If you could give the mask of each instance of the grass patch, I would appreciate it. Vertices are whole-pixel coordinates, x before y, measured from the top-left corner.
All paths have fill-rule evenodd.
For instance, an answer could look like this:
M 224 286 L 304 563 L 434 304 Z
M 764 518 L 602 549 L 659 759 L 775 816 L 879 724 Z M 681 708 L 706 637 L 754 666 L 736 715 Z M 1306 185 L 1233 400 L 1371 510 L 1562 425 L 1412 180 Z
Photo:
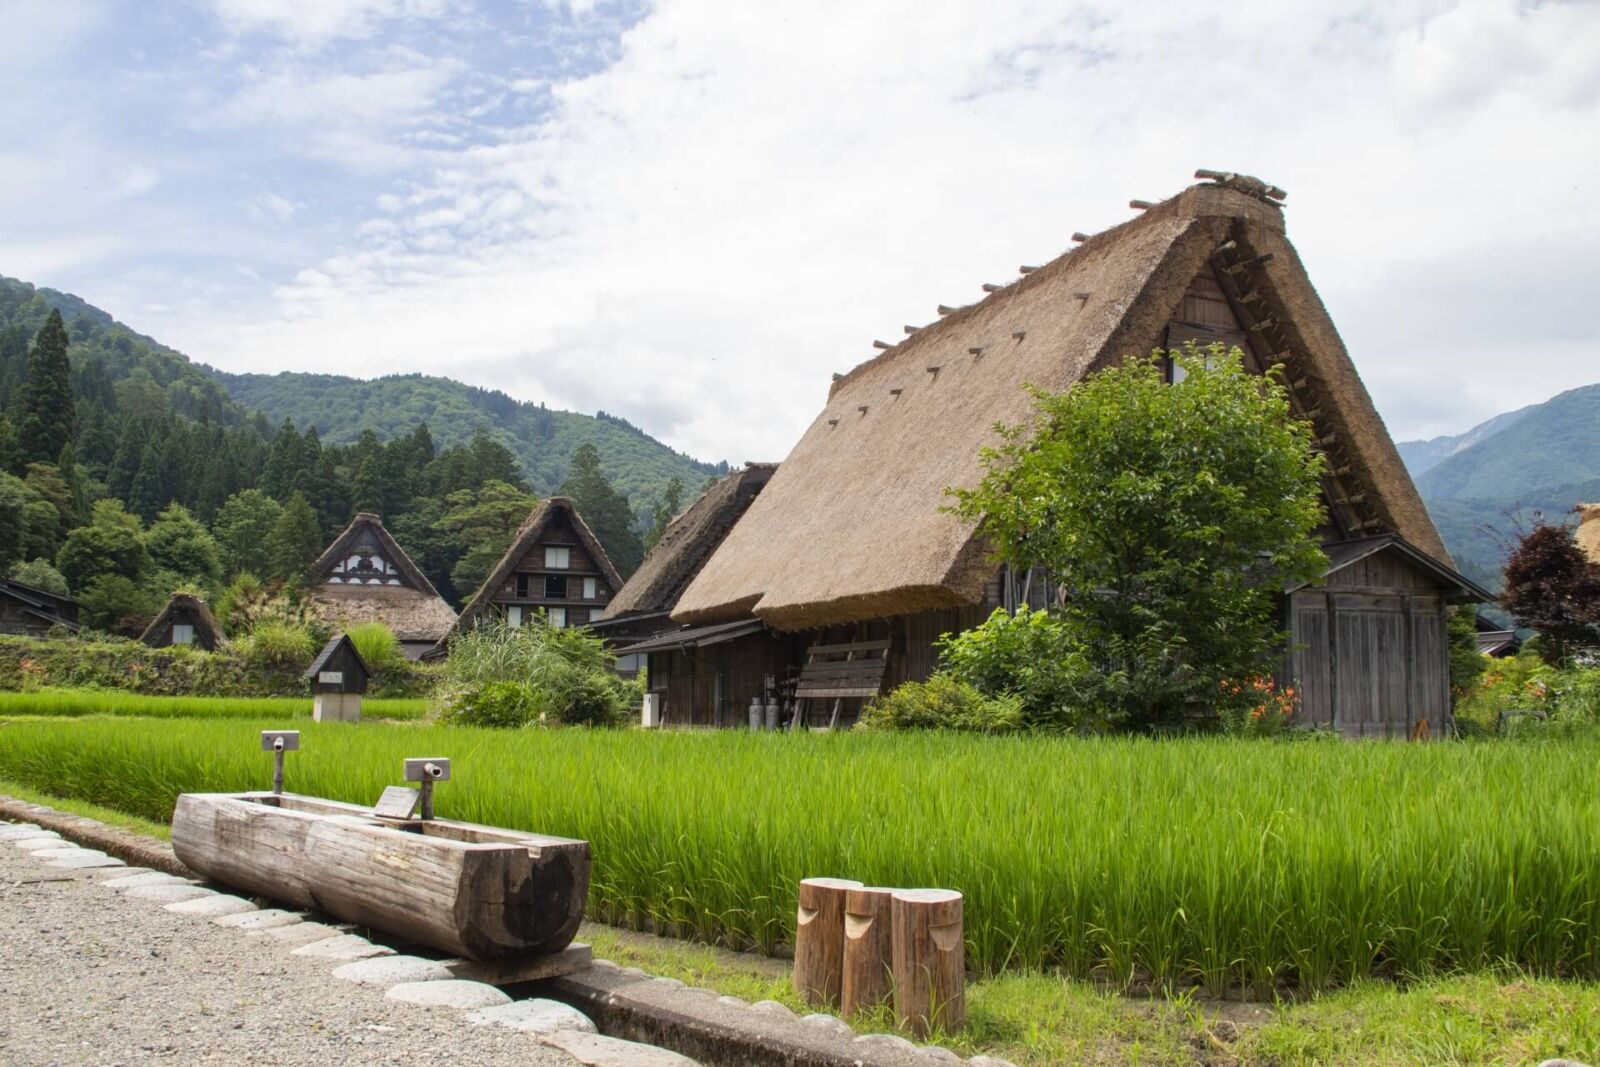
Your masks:
M 133 815 L 117 809 L 45 793 L 22 783 L 0 778 L 0 796 L 8 796 L 21 801 L 47 806 L 63 812 L 90 818 L 114 827 L 165 840 L 170 840 L 170 825 Z
M 310 719 L 313 710 L 311 697 L 214 697 L 141 695 L 117 690 L 42 689 L 23 692 L 0 692 L 0 719 L 29 717 L 52 718 L 72 718 L 102 716 L 146 718 L 257 719 Z M 425 718 L 429 705 L 425 699 L 401 698 L 372 698 L 363 700 L 363 718 L 392 721 L 416 721 Z

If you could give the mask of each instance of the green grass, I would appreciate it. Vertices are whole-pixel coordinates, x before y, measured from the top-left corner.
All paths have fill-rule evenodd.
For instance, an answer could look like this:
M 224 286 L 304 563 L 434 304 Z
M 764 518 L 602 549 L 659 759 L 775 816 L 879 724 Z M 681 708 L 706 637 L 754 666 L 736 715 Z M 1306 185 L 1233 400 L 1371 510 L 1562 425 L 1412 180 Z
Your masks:
M 0 778 L 0 796 L 6 796 L 29 803 L 44 805 L 66 813 L 83 816 L 119 828 L 165 840 L 170 838 L 170 825 L 128 814 L 120 810 L 53 795 L 16 782 Z
M 152 718 L 247 719 L 309 719 L 312 713 L 311 697 L 236 697 L 148 696 L 113 690 L 44 689 L 30 692 L 0 692 L 0 719 L 25 717 L 74 718 L 92 716 Z M 404 721 L 421 720 L 427 713 L 428 701 L 419 699 L 371 698 L 363 700 L 363 718 Z
M 871 884 L 952 886 L 965 892 L 969 964 L 982 972 L 1053 969 L 1122 986 L 1272 992 L 1343 985 L 1374 975 L 1414 978 L 1514 964 L 1538 975 L 1593 977 L 1600 971 L 1600 850 L 1594 846 L 1600 799 L 1592 783 L 1600 743 L 1384 744 L 1025 739 L 853 734 L 795 737 L 738 733 L 506 732 L 425 726 L 399 730 L 309 723 L 288 771 L 291 790 L 368 803 L 399 778 L 403 756 L 453 756 L 455 778 L 438 792 L 440 815 L 587 838 L 595 846 L 590 915 L 604 922 L 765 951 L 791 938 L 796 881 L 807 875 L 850 876 Z M 178 792 L 265 788 L 271 769 L 254 736 L 267 721 L 15 720 L 0 726 L 0 778 L 164 821 Z

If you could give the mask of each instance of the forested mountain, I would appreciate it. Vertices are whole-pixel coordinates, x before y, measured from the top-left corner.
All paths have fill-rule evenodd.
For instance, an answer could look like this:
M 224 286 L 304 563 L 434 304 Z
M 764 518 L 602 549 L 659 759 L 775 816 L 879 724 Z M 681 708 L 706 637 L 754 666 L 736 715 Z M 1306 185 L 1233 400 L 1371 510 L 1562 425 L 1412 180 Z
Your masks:
M 1495 590 L 1501 586 L 1500 570 L 1512 538 L 1539 513 L 1549 522 L 1565 521 L 1574 504 L 1600 499 L 1600 383 L 1564 392 L 1548 401 L 1494 418 L 1457 438 L 1402 443 L 1400 447 L 1440 533 L 1464 573 Z M 1427 447 L 1441 440 L 1469 443 L 1449 450 L 1451 454 L 1431 462 Z
M 205 368 L 232 396 L 246 407 L 264 412 L 275 424 L 288 417 L 299 427 L 314 426 L 325 443 L 348 445 L 369 429 L 384 441 L 404 434 L 426 422 L 437 445 L 448 448 L 482 431 L 512 451 L 533 490 L 543 496 L 556 492 L 568 473 L 573 456 L 582 444 L 591 443 L 599 450 L 605 475 L 640 515 L 674 477 L 693 489 L 728 471 L 727 464 L 705 464 L 670 449 L 622 419 L 601 413 L 595 416 L 555 410 L 445 378 L 413 374 L 362 380 L 342 376 L 285 372 L 273 375 L 223 373 Z
M 1447 459 L 1469 448 L 1488 437 L 1508 427 L 1519 418 L 1538 405 L 1530 406 L 1495 416 L 1461 434 L 1441 436 L 1426 440 L 1398 442 L 1397 447 L 1408 470 L 1416 477 Z
M 637 566 L 645 541 L 708 477 L 726 470 L 681 456 L 620 419 L 553 411 L 443 379 L 415 376 L 368 383 L 318 375 L 224 376 L 127 327 L 77 297 L 0 276 L 0 573 L 80 597 L 88 624 L 135 633 L 176 588 L 191 588 L 227 602 L 300 579 L 324 544 L 359 511 L 376 511 L 445 597 L 460 602 L 502 549 L 507 521 L 513 529 L 540 494 L 570 494 L 623 574 Z M 491 511 L 511 518 L 497 524 L 478 521 Z M 272 407 L 270 417 L 255 407 L 257 396 Z

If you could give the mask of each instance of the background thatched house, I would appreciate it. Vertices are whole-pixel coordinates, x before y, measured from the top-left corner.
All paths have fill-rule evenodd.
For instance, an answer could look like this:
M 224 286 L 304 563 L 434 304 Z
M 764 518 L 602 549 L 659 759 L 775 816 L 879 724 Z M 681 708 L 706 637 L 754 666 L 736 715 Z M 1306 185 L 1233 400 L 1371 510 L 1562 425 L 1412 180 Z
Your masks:
M 602 613 L 622 580 L 600 543 L 569 498 L 557 496 L 537 504 L 518 530 L 504 554 L 467 604 L 447 634 L 428 655 L 443 655 L 450 635 L 470 629 L 488 616 L 514 626 L 525 625 L 541 612 L 555 627 L 582 626 Z
M 1578 504 L 1576 509 L 1580 516 L 1580 522 L 1574 534 L 1579 546 L 1591 560 L 1600 566 L 1600 504 Z
M 151 647 L 164 647 L 178 645 L 197 647 L 207 651 L 214 651 L 225 642 L 226 637 L 219 623 L 204 600 L 197 596 L 185 593 L 174 593 L 160 612 L 145 629 L 138 640 Z
M 883 686 L 925 676 L 934 668 L 937 636 L 976 624 L 994 607 L 1039 595 L 1030 577 L 997 572 L 985 545 L 961 519 L 943 510 L 946 486 L 973 486 L 981 477 L 979 447 L 994 443 L 993 424 L 1026 420 L 1032 407 L 1024 383 L 1056 391 L 1124 357 L 1193 340 L 1240 346 L 1252 371 L 1284 363 L 1297 414 L 1311 421 L 1327 458 L 1325 541 L 1344 542 L 1389 535 L 1381 551 L 1342 553 L 1349 592 L 1303 591 L 1293 595 L 1291 630 L 1314 650 L 1284 668 L 1303 691 L 1311 718 L 1353 733 L 1407 733 L 1425 718 L 1438 727 L 1448 714 L 1445 604 L 1481 595 L 1451 571 L 1449 556 L 1285 230 L 1275 190 L 1254 179 L 1228 176 L 1193 186 L 1001 287 L 973 305 L 953 309 L 835 381 L 825 407 L 749 509 L 681 596 L 671 617 L 697 626 L 755 621 L 830 649 L 845 641 L 884 646 Z M 752 696 L 725 683 L 715 691 L 734 705 Z M 725 708 L 704 716 L 698 708 L 688 717 L 732 721 Z
M 415 659 L 436 645 L 455 622 L 456 613 L 385 528 L 378 515 L 359 512 L 312 566 L 315 579 L 308 598 L 335 629 L 344 630 L 358 623 L 375 621 L 384 623 L 394 632 L 408 658 Z
M 0 634 L 43 637 L 54 627 L 60 626 L 75 632 L 78 628 L 79 604 L 73 597 L 58 594 L 10 579 L 0 578 Z

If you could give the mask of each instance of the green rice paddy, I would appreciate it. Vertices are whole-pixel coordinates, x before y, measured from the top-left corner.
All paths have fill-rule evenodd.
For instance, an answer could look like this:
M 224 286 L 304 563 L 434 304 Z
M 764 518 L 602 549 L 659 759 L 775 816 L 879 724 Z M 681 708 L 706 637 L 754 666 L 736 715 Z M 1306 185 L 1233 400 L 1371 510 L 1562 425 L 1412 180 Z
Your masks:
M 808 875 L 845 876 L 880 885 L 956 887 L 965 893 L 969 965 L 984 971 L 1049 968 L 1132 987 L 1198 984 L 1211 991 L 1318 989 L 1375 976 L 1416 977 L 1516 965 L 1536 974 L 1594 978 L 1600 971 L 1600 798 L 1592 784 L 1600 743 L 1387 743 L 1021 739 L 926 735 L 779 736 L 738 732 L 517 731 L 306 723 L 287 775 L 290 790 L 368 804 L 399 777 L 404 756 L 453 757 L 455 778 L 437 792 L 440 815 L 589 839 L 596 856 L 589 913 L 602 921 L 772 952 L 792 937 L 795 882 Z M 277 720 L 235 721 L 211 717 L 162 722 L 137 719 L 13 720 L 0 724 L 0 777 L 151 819 L 167 820 L 178 792 L 265 788 L 272 760 L 259 750 L 255 732 Z

